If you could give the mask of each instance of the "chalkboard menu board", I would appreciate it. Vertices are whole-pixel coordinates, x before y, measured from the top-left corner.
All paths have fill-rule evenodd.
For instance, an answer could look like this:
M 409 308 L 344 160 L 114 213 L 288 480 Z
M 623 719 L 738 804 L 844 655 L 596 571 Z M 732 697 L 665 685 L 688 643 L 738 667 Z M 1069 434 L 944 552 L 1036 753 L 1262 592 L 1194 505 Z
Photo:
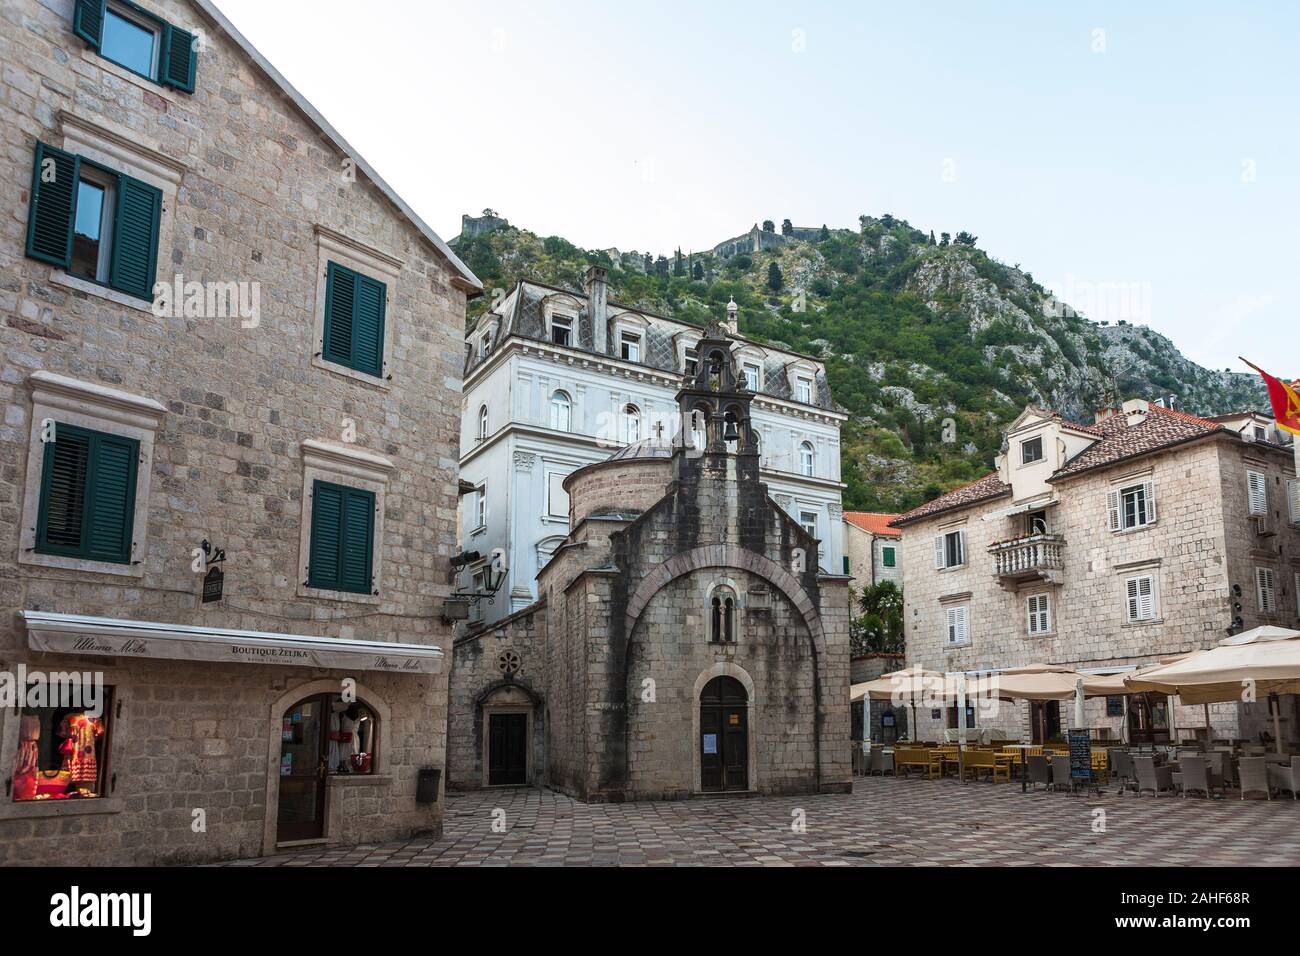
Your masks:
M 1092 772 L 1090 737 L 1090 730 L 1069 730 L 1068 735 L 1069 756 L 1071 776 L 1072 780 L 1086 782 L 1091 780 Z

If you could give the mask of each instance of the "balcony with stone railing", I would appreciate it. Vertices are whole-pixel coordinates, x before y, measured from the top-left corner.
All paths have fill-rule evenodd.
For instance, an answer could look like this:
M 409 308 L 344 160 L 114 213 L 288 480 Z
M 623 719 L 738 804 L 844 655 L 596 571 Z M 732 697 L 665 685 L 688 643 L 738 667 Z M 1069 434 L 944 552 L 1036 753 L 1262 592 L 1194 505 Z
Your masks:
M 988 549 L 994 560 L 994 574 L 1004 588 L 1015 589 L 1033 581 L 1059 582 L 1064 565 L 1065 539 L 1059 535 L 1042 533 L 995 543 Z

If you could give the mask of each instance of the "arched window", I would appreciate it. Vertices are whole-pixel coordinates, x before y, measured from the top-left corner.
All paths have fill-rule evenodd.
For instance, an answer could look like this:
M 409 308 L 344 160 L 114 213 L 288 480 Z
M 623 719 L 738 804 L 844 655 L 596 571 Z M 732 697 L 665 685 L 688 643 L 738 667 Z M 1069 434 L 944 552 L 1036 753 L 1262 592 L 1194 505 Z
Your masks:
M 567 432 L 571 430 L 572 410 L 572 404 L 569 396 L 564 390 L 556 390 L 551 397 L 551 427 L 556 430 Z
M 734 643 L 736 639 L 736 609 L 737 603 L 735 594 L 729 587 L 719 586 L 713 590 L 709 602 L 710 624 L 710 642 L 715 643 Z
M 641 439 L 641 413 L 639 408 L 633 404 L 627 404 L 623 410 L 624 420 L 624 441 L 629 444 L 637 442 Z
M 489 434 L 488 406 L 484 405 L 479 409 L 478 426 L 478 437 L 479 441 L 485 440 Z
M 813 477 L 815 473 L 815 451 L 813 445 L 809 442 L 803 442 L 800 446 L 799 453 L 800 473 L 804 476 Z

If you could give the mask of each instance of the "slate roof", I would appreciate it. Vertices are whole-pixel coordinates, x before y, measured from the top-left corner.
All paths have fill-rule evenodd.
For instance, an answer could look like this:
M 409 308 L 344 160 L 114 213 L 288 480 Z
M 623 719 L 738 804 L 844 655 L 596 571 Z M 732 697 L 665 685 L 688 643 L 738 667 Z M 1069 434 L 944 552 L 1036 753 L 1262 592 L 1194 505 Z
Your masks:
M 1069 425 L 1099 436 L 1097 440 L 1047 479 L 1053 482 L 1172 447 L 1216 433 L 1228 433 L 1225 428 L 1214 421 L 1177 410 L 1151 405 L 1144 420 L 1139 424 L 1130 427 L 1124 414 L 1118 410 L 1097 424 L 1084 426 Z M 953 490 L 896 518 L 891 524 L 897 527 L 950 510 L 965 507 L 1010 493 L 1010 487 L 993 472 L 977 481 Z
M 592 323 L 586 307 L 586 293 L 530 281 L 522 281 L 517 284 L 512 307 L 501 319 L 491 347 L 494 352 L 511 335 L 543 342 L 548 341 L 545 320 L 544 301 L 554 296 L 576 299 L 578 318 L 571 348 L 595 354 Z M 625 310 L 647 321 L 641 365 L 661 371 L 682 374 L 677 357 L 676 338 L 685 331 L 703 333 L 703 328 L 619 303 L 609 301 L 610 316 L 604 355 L 611 357 L 618 355 L 617 326 L 620 311 Z M 777 351 L 772 347 L 738 337 L 743 342 L 761 350 L 765 355 L 760 394 L 794 402 L 794 386 L 789 367 L 802 359 L 816 367 L 813 407 L 838 412 L 842 410 L 832 399 L 828 382 L 821 364 L 817 359 L 788 351 Z M 467 345 L 466 376 L 481 363 L 477 350 Z
M 901 537 L 901 531 L 889 526 L 890 522 L 901 515 L 880 513 L 847 511 L 842 514 L 845 521 L 864 531 L 875 536 L 897 538 Z

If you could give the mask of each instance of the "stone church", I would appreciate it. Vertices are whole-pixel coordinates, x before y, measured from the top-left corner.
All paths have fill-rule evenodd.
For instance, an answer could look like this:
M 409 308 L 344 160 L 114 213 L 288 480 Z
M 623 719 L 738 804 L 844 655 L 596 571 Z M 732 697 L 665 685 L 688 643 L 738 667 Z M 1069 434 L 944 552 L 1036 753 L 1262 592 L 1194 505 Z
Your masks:
M 570 532 L 538 576 L 538 601 L 521 611 L 461 636 L 454 645 L 449 704 L 448 786 L 461 789 L 514 784 L 545 785 L 588 801 L 682 798 L 709 792 L 801 793 L 849 790 L 851 783 L 849 740 L 849 642 L 847 577 L 820 572 L 817 540 L 773 501 L 760 477 L 757 432 L 750 426 L 751 393 L 737 371 L 732 338 L 721 324 L 713 324 L 699 343 L 699 367 L 677 395 L 681 426 L 676 436 L 655 436 L 623 447 L 606 460 L 580 468 L 564 480 L 570 503 Z

